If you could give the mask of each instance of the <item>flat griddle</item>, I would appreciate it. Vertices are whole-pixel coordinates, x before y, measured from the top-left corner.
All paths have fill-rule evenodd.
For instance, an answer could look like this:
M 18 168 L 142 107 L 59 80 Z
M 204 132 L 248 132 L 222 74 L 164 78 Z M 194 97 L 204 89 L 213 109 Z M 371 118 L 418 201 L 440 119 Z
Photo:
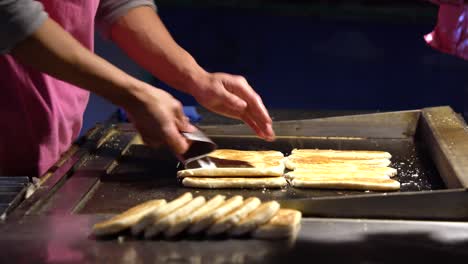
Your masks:
M 102 126 L 89 135 L 84 144 L 90 151 L 68 170 L 66 176 L 47 187 L 52 191 L 29 201 L 20 211 L 30 214 L 57 213 L 96 214 L 113 214 L 150 199 L 161 198 L 172 199 L 187 191 L 209 198 L 217 194 L 251 196 L 256 196 L 264 200 L 277 200 L 285 207 L 300 209 L 305 216 L 367 218 L 463 220 L 468 219 L 468 197 L 465 190 L 467 182 L 465 171 L 466 158 L 462 156 L 467 140 L 464 122 L 448 107 L 439 107 L 419 110 L 290 121 L 275 122 L 275 127 L 278 137 L 274 143 L 268 143 L 256 138 L 245 125 L 201 126 L 205 133 L 222 148 L 229 148 L 249 150 L 278 150 L 288 155 L 293 148 L 304 148 L 374 150 L 384 150 L 393 154 L 391 166 L 399 169 L 398 179 L 401 183 L 401 190 L 397 192 L 375 192 L 336 190 L 302 189 L 291 187 L 280 189 L 203 189 L 183 187 L 177 179 L 178 161 L 166 149 L 152 149 L 136 143 L 136 130 L 130 124 L 122 124 Z
M 183 187 L 175 177 L 177 170 L 180 165 L 176 160 L 169 160 L 157 159 L 150 149 L 143 145 L 135 145 L 130 148 L 110 174 L 102 178 L 100 186 L 80 212 L 85 213 L 107 212 L 112 213 L 120 211 L 108 203 L 104 204 L 99 202 L 100 197 L 105 197 L 119 204 L 124 201 L 130 205 L 151 199 L 162 198 L 172 199 L 184 192 L 189 191 L 209 198 L 220 193 L 228 195 L 256 196 L 264 200 L 285 200 L 303 198 L 334 197 L 340 197 L 352 195 L 364 195 L 382 192 L 372 192 L 337 190 L 303 189 L 290 187 L 279 189 L 204 189 Z M 402 183 L 400 192 L 444 189 L 445 187 L 437 171 L 429 160 L 416 148 L 417 144 L 411 140 L 368 140 L 364 142 L 353 140 L 327 140 L 307 139 L 293 140 L 280 138 L 268 145 L 256 138 L 246 137 L 240 139 L 229 137 L 214 137 L 213 139 L 220 148 L 229 148 L 245 150 L 275 150 L 282 151 L 286 156 L 294 147 L 313 148 L 318 146 L 325 149 L 360 149 L 364 146 L 369 150 L 384 149 L 393 153 L 392 165 L 400 171 L 397 179 Z M 123 189 L 127 195 L 121 198 Z

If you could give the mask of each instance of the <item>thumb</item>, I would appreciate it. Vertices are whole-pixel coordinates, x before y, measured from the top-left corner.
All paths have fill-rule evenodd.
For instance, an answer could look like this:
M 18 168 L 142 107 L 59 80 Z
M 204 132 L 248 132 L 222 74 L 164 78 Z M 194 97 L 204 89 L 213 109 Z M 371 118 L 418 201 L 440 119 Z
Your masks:
M 180 155 L 185 153 L 189 148 L 190 144 L 189 140 L 182 136 L 177 127 L 175 123 L 172 123 L 172 124 L 163 129 L 163 136 L 165 139 L 165 141 L 168 146 L 176 155 Z

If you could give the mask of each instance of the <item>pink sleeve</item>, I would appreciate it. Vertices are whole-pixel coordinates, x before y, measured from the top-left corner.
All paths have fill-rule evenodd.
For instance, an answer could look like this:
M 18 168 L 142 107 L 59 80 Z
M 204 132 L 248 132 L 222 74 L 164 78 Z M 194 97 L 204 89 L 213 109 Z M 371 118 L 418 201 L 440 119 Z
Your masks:
M 437 4 L 445 4 L 460 5 L 464 5 L 462 4 L 466 1 L 464 0 L 429 0 L 429 1 L 434 3 Z
M 427 43 L 432 47 L 446 53 L 460 57 L 468 61 L 468 5 L 462 3 L 458 4 L 454 4 L 458 1 L 439 1 L 440 5 L 437 24 L 434 30 L 430 33 L 424 36 Z M 445 4 L 442 2 L 452 2 L 452 4 Z

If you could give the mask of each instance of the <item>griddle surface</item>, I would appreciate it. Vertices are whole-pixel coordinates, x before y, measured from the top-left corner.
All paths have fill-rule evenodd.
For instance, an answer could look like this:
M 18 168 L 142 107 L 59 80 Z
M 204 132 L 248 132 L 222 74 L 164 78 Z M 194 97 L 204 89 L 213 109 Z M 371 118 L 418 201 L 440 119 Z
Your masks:
M 377 193 L 368 191 L 321 190 L 317 189 L 302 189 L 290 187 L 282 189 L 208 189 L 186 188 L 179 183 L 176 177 L 178 163 L 168 152 L 152 150 L 142 145 L 133 145 L 121 159 L 118 165 L 111 174 L 103 177 L 96 188 L 81 203 L 78 212 L 83 214 L 104 213 L 117 213 L 139 203 L 152 199 L 160 198 L 173 199 L 183 193 L 189 191 L 197 195 L 203 195 L 208 198 L 218 194 L 230 196 L 239 194 L 245 197 L 256 196 L 264 200 L 280 200 L 306 198 L 340 197 L 354 195 L 364 196 Z M 256 138 L 245 137 L 241 138 L 223 137 L 214 137 L 213 140 L 218 144 L 219 148 L 229 148 L 245 150 L 280 150 L 287 156 L 293 148 L 308 148 L 362 150 L 381 150 L 390 152 L 393 156 L 391 166 L 398 169 L 398 176 L 395 178 L 401 182 L 401 192 L 419 191 L 445 189 L 444 184 L 422 145 L 412 138 L 404 139 L 334 139 L 312 138 L 280 138 L 270 144 Z

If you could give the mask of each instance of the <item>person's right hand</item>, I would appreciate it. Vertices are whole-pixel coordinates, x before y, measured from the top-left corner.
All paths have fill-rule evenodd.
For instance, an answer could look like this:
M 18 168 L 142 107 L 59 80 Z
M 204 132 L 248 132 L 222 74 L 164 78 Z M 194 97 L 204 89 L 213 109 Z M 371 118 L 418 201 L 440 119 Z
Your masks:
M 189 121 L 183 112 L 182 104 L 168 93 L 160 89 L 158 89 L 144 83 L 140 83 L 140 87 L 136 95 L 136 100 L 129 100 L 129 104 L 123 107 L 129 113 L 129 118 L 141 135 L 144 142 L 151 147 L 158 147 L 162 145 L 167 145 L 176 155 L 180 155 L 186 152 L 190 146 L 190 141 L 181 135 L 180 131 L 188 132 L 192 132 L 196 129 Z

